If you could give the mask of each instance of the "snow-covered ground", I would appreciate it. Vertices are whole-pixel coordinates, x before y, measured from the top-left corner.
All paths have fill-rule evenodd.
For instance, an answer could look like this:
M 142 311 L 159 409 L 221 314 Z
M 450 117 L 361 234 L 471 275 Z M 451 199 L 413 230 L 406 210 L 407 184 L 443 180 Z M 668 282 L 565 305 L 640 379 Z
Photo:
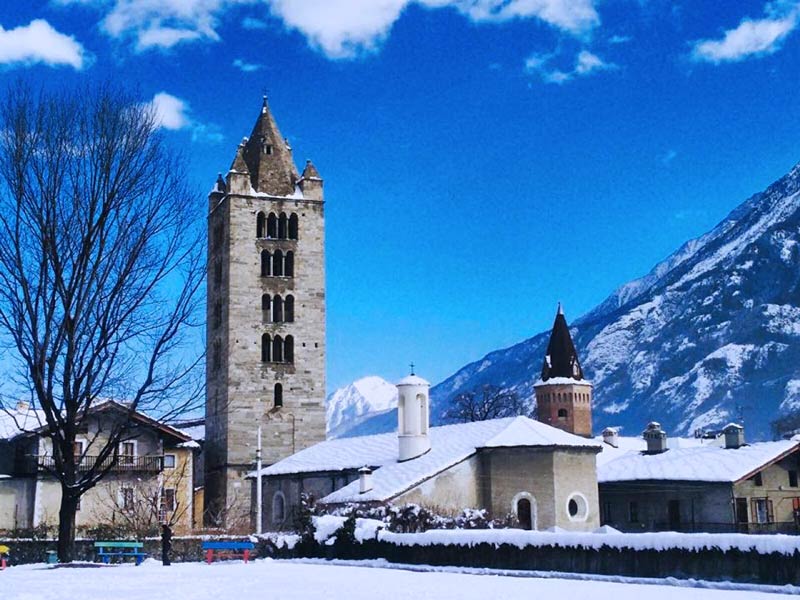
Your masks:
M 371 566 L 349 566 L 303 562 L 256 560 L 246 565 L 238 561 L 208 565 L 201 563 L 184 563 L 165 568 L 152 558 L 139 567 L 131 565 L 77 568 L 49 568 L 44 565 L 29 565 L 9 568 L 0 573 L 0 595 L 5 600 L 107 600 L 150 600 L 164 598 L 172 600 L 220 600 L 228 598 L 266 598 L 286 600 L 315 598 L 357 600 L 428 598 L 440 600 L 557 598 L 563 600 L 594 598 L 612 598 L 616 600 L 732 600 L 774 600 L 776 591 L 798 594 L 800 587 L 760 588 L 745 585 L 733 590 L 686 587 L 685 582 L 667 581 L 660 585 L 582 579 L 578 576 L 549 575 L 541 577 L 475 574 L 431 568 L 430 572 L 411 571 L 400 568 L 375 568 Z

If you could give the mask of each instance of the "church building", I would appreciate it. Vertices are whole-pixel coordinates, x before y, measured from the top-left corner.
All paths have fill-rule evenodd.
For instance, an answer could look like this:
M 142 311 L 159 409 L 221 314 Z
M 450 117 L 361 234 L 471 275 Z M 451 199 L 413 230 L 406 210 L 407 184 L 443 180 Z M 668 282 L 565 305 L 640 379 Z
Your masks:
M 220 175 L 209 195 L 208 232 L 205 487 L 205 523 L 233 529 L 250 527 L 250 486 L 242 478 L 254 465 L 258 427 L 263 430 L 263 461 L 269 465 L 325 439 L 325 281 L 323 180 L 310 160 L 300 175 L 296 169 L 289 143 L 281 134 L 265 97 L 251 134 L 240 143 L 225 178 Z

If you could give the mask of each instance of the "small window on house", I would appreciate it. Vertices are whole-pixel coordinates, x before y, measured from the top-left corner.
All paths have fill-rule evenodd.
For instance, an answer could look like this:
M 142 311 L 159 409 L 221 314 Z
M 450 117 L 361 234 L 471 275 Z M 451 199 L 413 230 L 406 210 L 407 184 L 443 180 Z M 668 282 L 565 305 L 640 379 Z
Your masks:
M 789 470 L 788 472 L 789 482 L 789 486 L 792 487 L 798 487 L 798 474 L 797 470 Z
M 629 504 L 629 522 L 634 523 L 638 523 L 639 521 L 638 507 L 638 503 L 632 500 Z
M 283 406 L 283 389 L 281 383 L 276 383 L 274 387 L 274 406 L 277 408 Z
M 751 502 L 753 517 L 753 521 L 759 524 L 768 524 L 774 522 L 774 516 L 772 499 L 764 498 L 753 498 Z
M 606 501 L 602 504 L 601 524 L 605 524 L 613 522 L 613 506 L 612 502 Z
M 120 502 L 122 510 L 132 510 L 134 506 L 134 488 L 127 486 L 120 488 Z
M 119 464 L 123 466 L 131 466 L 134 464 L 136 453 L 136 443 L 131 441 L 120 442 L 119 451 Z
M 566 420 L 568 416 L 568 412 L 567 410 L 562 408 L 563 409 L 559 409 L 557 415 L 559 420 Z
M 160 522 L 169 522 L 169 516 L 177 509 L 176 492 L 175 488 L 164 488 L 161 492 L 159 507 L 159 518 Z
M 176 456 L 173 454 L 164 454 L 164 469 L 174 469 L 176 465 Z
M 763 481 L 761 472 L 758 473 L 757 472 L 753 478 L 754 485 L 757 487 L 762 487 L 763 485 Z
M 285 498 L 282 492 L 279 491 L 274 494 L 273 498 L 272 507 L 272 519 L 274 523 L 282 523 L 285 519 Z

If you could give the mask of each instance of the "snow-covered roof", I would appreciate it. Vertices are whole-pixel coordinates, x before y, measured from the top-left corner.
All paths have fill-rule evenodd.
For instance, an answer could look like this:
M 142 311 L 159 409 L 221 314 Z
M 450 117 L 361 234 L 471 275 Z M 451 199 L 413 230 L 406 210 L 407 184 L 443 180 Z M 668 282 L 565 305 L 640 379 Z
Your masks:
M 594 438 L 597 442 L 602 443 L 602 452 L 597 455 L 597 462 L 598 468 L 605 464 L 622 456 L 632 453 L 638 455 L 645 451 L 647 447 L 646 441 L 640 436 L 635 437 L 627 436 L 617 436 L 615 439 L 616 447 L 604 442 L 602 435 Z M 719 445 L 725 441 L 715 440 L 706 440 L 699 438 L 689 438 L 667 437 L 667 449 L 690 448 L 698 447 L 704 445 Z
M 37 429 L 46 423 L 44 412 L 40 410 L 36 410 L 28 408 L 23 408 L 18 406 L 12 409 L 0 409 L 0 439 L 10 439 L 22 433 Z
M 416 375 L 411 374 L 405 377 L 395 384 L 398 386 L 412 386 L 421 385 L 430 386 L 430 383 L 426 380 Z
M 718 482 L 730 483 L 739 481 L 800 447 L 800 441 L 794 440 L 777 441 L 757 443 L 733 449 L 729 449 L 716 444 L 672 448 L 662 453 L 649 455 L 630 450 L 618 452 L 611 452 L 606 456 L 606 448 L 598 457 L 598 483 L 607 483 L 627 481 L 660 480 Z
M 359 483 L 355 481 L 323 498 L 322 502 L 329 503 L 382 501 L 390 499 L 474 454 L 480 448 L 515 447 L 579 447 L 597 450 L 601 446 L 597 442 L 570 434 L 522 416 L 471 423 L 434 427 L 429 430 L 431 450 L 417 458 L 398 463 L 398 442 L 396 433 L 391 433 L 331 440 L 314 445 L 262 470 L 261 474 L 267 476 L 313 472 L 355 470 L 365 465 L 375 468 L 372 477 L 372 490 L 363 494 L 359 493 Z

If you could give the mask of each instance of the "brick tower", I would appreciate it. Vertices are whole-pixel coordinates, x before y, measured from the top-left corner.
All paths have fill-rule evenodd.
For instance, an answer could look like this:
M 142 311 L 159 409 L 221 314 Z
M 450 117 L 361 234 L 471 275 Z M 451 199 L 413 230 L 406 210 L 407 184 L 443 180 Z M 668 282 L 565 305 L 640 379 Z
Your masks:
M 535 384 L 538 416 L 539 421 L 577 435 L 592 437 L 592 383 L 584 379 L 582 370 L 561 305 L 559 304 L 542 369 L 541 380 Z
M 257 428 L 262 425 L 264 466 L 325 439 L 325 282 L 323 181 L 310 160 L 298 176 L 288 142 L 282 137 L 265 98 L 250 137 L 242 140 L 226 178 L 219 176 L 209 196 L 208 239 L 205 486 L 205 523 L 229 528 L 248 527 L 251 512 L 250 483 L 242 477 L 254 468 Z

